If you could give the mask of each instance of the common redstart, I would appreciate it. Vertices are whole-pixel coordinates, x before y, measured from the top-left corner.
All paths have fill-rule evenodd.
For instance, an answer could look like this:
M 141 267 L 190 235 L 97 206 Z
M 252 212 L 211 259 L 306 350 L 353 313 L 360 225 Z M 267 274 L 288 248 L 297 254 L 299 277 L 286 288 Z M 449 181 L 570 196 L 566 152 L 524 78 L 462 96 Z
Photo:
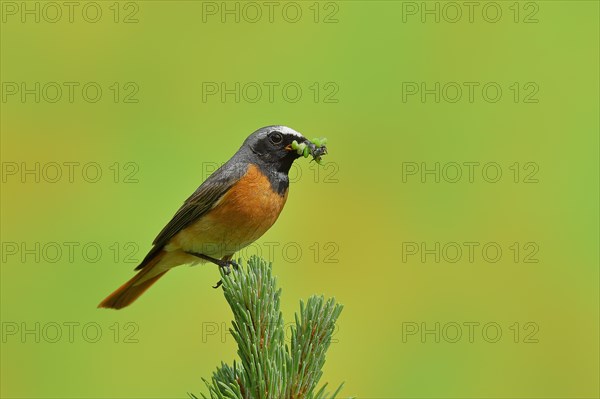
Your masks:
M 231 159 L 209 176 L 185 202 L 153 241 L 153 247 L 136 269 L 138 273 L 101 302 L 98 307 L 120 309 L 129 305 L 169 270 L 179 265 L 212 262 L 229 270 L 230 265 L 238 267 L 232 259 L 234 253 L 247 246 L 259 238 L 274 224 L 281 212 L 287 199 L 289 183 L 288 173 L 295 159 L 310 154 L 318 161 L 326 151 L 325 145 L 316 145 L 294 130 L 285 126 L 267 126 L 256 131 L 249 136 Z

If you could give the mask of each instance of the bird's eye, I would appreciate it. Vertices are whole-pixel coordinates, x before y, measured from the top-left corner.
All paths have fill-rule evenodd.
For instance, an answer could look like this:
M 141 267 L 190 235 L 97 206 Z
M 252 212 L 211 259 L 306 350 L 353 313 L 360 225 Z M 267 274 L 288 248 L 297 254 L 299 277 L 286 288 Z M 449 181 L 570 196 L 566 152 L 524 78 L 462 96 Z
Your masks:
M 269 134 L 269 138 L 272 143 L 275 144 L 279 144 L 281 143 L 283 139 L 283 135 L 279 132 L 275 131 Z

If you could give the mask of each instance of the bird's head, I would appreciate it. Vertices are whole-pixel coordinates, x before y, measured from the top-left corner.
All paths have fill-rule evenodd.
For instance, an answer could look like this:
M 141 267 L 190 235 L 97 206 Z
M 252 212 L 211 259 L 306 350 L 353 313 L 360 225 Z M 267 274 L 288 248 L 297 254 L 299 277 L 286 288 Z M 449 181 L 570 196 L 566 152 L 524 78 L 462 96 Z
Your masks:
M 289 170 L 294 160 L 302 156 L 313 155 L 313 158 L 319 161 L 321 156 L 326 153 L 326 147 L 323 145 L 316 145 L 298 132 L 288 127 L 279 125 L 273 125 L 259 129 L 250 135 L 243 144 L 255 155 L 255 157 L 263 163 L 275 166 L 278 171 L 287 173 Z

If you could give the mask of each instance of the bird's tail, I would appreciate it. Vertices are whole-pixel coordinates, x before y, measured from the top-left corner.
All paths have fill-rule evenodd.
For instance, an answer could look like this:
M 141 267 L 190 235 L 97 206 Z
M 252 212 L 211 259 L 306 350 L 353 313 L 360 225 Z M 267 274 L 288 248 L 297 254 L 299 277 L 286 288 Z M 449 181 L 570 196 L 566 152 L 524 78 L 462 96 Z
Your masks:
M 131 304 L 161 277 L 168 271 L 168 269 L 154 276 L 148 278 L 147 275 L 152 273 L 152 269 L 158 264 L 166 252 L 161 251 L 138 272 L 135 276 L 125 283 L 106 298 L 98 305 L 98 308 L 105 308 L 120 309 Z

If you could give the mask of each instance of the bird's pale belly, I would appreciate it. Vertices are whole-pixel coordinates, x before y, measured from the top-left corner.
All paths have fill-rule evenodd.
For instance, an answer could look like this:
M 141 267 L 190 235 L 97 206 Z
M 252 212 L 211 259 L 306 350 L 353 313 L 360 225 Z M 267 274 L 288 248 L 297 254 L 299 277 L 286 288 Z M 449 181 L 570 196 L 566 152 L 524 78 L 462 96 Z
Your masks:
M 199 253 L 216 258 L 232 255 L 261 237 L 276 221 L 287 199 L 287 190 L 282 196 L 273 191 L 269 181 L 259 170 L 256 166 L 250 165 L 247 174 L 217 202 L 213 208 L 196 222 L 184 229 L 175 236 L 165 248 L 169 252 L 178 250 Z

